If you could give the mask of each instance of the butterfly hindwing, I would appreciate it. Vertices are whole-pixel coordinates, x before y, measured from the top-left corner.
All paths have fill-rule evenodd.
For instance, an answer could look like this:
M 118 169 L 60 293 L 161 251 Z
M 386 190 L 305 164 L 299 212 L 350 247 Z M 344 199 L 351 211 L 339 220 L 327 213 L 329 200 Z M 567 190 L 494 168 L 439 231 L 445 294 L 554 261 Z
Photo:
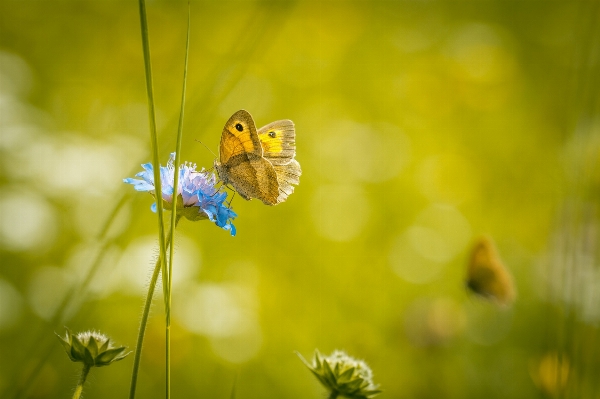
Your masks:
M 279 185 L 279 191 L 278 202 L 282 202 L 286 200 L 288 196 L 292 194 L 294 190 L 294 185 L 299 185 L 299 178 L 301 174 L 301 170 L 300 165 L 294 158 L 288 164 L 284 165 L 275 165 L 274 167 L 277 177 Z
M 227 175 L 229 181 L 240 195 L 246 199 L 257 198 L 269 205 L 273 205 L 277 203 L 278 194 L 279 196 L 277 177 L 274 168 L 268 161 L 263 158 L 250 154 L 247 160 L 241 161 L 241 155 L 232 158 L 230 163 L 227 165 L 228 169 Z
M 295 155 L 295 128 L 292 120 L 278 120 L 258 129 L 258 134 L 263 150 L 263 157 L 268 160 L 273 164 L 278 179 L 280 195 L 277 202 L 283 202 L 294 190 L 294 185 L 299 184 L 299 178 L 301 174 L 301 168 L 299 163 L 294 159 Z
M 271 123 L 259 129 L 258 134 L 263 151 L 263 156 L 274 165 L 281 165 L 286 164 L 295 157 L 295 128 L 292 120 L 280 120 Z

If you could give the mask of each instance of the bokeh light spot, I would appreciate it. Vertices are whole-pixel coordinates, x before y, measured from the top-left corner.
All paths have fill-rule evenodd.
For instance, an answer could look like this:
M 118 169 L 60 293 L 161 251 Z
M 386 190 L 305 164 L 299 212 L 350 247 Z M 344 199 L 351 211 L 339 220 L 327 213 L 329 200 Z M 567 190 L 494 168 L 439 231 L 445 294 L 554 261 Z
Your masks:
M 455 257 L 466 246 L 471 235 L 471 229 L 465 218 L 452 206 L 440 204 L 433 204 L 418 215 L 414 224 L 396 238 L 392 243 L 389 255 L 389 261 L 392 268 L 401 278 L 413 283 L 425 283 L 434 280 L 440 273 L 445 265 Z
M 56 236 L 56 218 L 54 209 L 45 198 L 34 192 L 12 187 L 7 187 L 0 196 L 0 245 L 9 250 L 18 251 L 23 251 L 35 248 L 39 251 L 47 248 L 53 241 Z
M 0 149 L 7 151 L 7 156 L 2 158 L 2 162 L 6 168 L 11 168 L 10 162 L 11 158 L 11 151 L 18 151 L 22 148 L 28 145 L 39 137 L 42 132 L 36 126 L 26 123 L 20 124 L 18 123 L 5 126 L 0 121 L 0 126 L 2 130 L 2 134 L 0 134 Z M 0 106 L 0 112 L 3 112 L 2 108 Z
M 107 288 L 111 290 L 119 289 L 123 292 L 128 294 L 137 295 L 143 292 L 153 272 L 158 252 L 158 244 L 155 236 L 144 236 L 131 242 L 121 255 L 115 270 L 104 274 L 113 276 L 111 281 L 107 282 Z M 194 242 L 183 235 L 177 235 L 175 241 L 175 250 L 172 283 L 173 289 L 196 276 L 200 268 L 202 261 Z
M 396 273 L 400 277 L 406 281 L 417 284 L 427 283 L 433 280 L 439 275 L 443 268 L 444 264 L 431 259 L 423 257 L 414 247 L 410 236 L 406 232 L 398 236 L 392 241 L 391 249 L 389 255 L 389 261 L 392 268 Z
M 196 287 L 188 292 L 186 304 L 184 306 L 184 315 L 181 321 L 191 331 L 202 334 L 213 336 L 226 336 L 234 334 L 243 327 L 241 320 L 242 319 L 241 312 L 230 292 L 225 288 L 214 285 L 206 285 Z
M 139 140 L 131 136 L 121 136 L 109 143 L 89 139 L 72 132 L 62 132 L 54 134 L 39 135 L 16 153 L 11 154 L 12 162 L 8 164 L 12 174 L 16 177 L 45 183 L 39 187 L 49 196 L 56 197 L 70 197 L 74 194 L 91 200 L 106 197 L 122 187 L 115 185 L 114 181 L 120 181 L 131 169 L 131 159 L 139 159 L 144 150 L 139 144 Z M 93 205 L 97 206 L 107 201 L 100 201 Z
M 492 26 L 479 23 L 474 23 L 468 25 L 462 26 L 451 40 L 449 50 L 452 57 L 456 61 L 464 75 L 473 80 L 481 83 L 501 81 L 511 77 L 514 72 L 514 62 L 510 56 L 504 50 L 501 36 L 496 31 Z
M 16 97 L 22 97 L 28 94 L 32 85 L 32 72 L 30 67 L 22 58 L 15 54 L 9 53 L 5 51 L 0 51 L 0 78 L 1 90 L 3 94 L 10 94 Z
M 377 128 L 346 120 L 336 122 L 326 129 L 327 134 L 319 135 L 319 140 L 315 142 L 315 152 L 322 156 L 322 166 L 320 170 L 325 178 L 338 182 L 382 182 L 394 178 L 409 161 L 411 152 L 410 142 L 407 136 L 397 127 L 389 124 L 379 124 Z
M 313 199 L 311 212 L 314 223 L 319 234 L 325 238 L 335 241 L 349 241 L 357 237 L 362 231 L 368 220 L 371 210 L 368 199 L 361 186 L 355 185 L 326 185 L 319 188 L 314 195 Z
M 257 323 L 253 323 L 248 325 L 244 334 L 240 335 L 224 337 L 210 337 L 210 343 L 212 348 L 215 353 L 222 358 L 232 363 L 238 364 L 247 361 L 256 356 L 259 351 L 262 344 L 262 335 L 259 327 Z
M 408 238 L 411 245 L 422 257 L 439 263 L 446 262 L 451 258 L 452 252 L 443 236 L 436 230 L 428 227 L 416 226 L 411 226 L 407 231 Z
M 215 353 L 222 358 L 233 363 L 240 363 L 250 359 L 257 353 L 261 346 L 262 336 L 256 312 L 257 306 L 257 300 L 255 290 L 241 283 L 225 283 L 219 284 L 213 283 L 197 284 L 191 283 L 182 287 L 176 294 L 174 315 L 185 328 L 194 333 L 208 338 Z
M 418 215 L 416 219 L 416 225 L 432 229 L 438 232 L 440 238 L 446 242 L 447 246 L 446 250 L 449 252 L 447 259 L 454 257 L 467 246 L 471 237 L 471 228 L 469 223 L 465 217 L 453 206 L 446 204 L 432 204 Z

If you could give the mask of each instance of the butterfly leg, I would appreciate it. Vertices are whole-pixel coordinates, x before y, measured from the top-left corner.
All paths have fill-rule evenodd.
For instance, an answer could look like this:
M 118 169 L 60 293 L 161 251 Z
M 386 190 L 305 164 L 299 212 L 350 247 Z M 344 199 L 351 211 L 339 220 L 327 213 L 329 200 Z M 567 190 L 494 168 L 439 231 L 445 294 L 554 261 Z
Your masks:
M 223 181 L 220 181 L 216 184 L 218 184 L 218 187 L 217 187 L 215 192 L 211 195 L 211 197 L 215 195 L 221 191 L 219 190 L 223 187 L 232 191 L 234 193 L 229 201 L 226 201 L 229 207 L 231 208 L 231 204 L 237 193 L 238 192 L 227 184 L 224 184 Z
M 231 204 L 237 193 L 235 190 L 231 190 L 233 191 L 233 194 L 231 198 L 228 202 L 229 209 L 230 207 L 231 209 Z

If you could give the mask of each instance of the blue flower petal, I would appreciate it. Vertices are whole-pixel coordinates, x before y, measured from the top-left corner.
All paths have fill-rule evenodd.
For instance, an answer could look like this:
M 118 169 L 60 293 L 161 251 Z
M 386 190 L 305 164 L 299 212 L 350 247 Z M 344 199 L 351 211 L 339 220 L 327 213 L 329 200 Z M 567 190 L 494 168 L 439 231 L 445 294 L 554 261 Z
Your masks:
M 228 230 L 230 230 L 230 235 L 232 236 L 236 236 L 236 229 L 234 225 L 232 224 L 228 224 L 225 229 Z
M 216 220 L 214 214 L 215 216 L 215 210 L 213 205 L 203 208 L 204 211 L 207 215 L 210 221 L 215 222 Z
M 130 178 L 126 178 L 122 180 L 127 184 L 131 184 L 133 185 L 135 190 L 138 191 L 150 191 L 154 190 L 154 186 L 142 180 Z
M 147 172 L 151 172 L 153 171 L 153 167 L 152 163 L 146 163 L 141 165 L 143 169 Z M 144 173 L 142 172 L 141 172 L 139 173 Z

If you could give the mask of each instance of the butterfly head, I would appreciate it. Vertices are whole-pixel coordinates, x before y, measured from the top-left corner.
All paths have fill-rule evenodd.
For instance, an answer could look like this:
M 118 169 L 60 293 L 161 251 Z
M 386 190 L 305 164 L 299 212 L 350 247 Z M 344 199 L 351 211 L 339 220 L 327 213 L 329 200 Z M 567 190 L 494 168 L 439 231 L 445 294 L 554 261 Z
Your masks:
M 218 176 L 220 180 L 227 184 L 228 180 L 227 179 L 227 174 L 225 166 L 217 159 L 215 159 L 213 164 Z

